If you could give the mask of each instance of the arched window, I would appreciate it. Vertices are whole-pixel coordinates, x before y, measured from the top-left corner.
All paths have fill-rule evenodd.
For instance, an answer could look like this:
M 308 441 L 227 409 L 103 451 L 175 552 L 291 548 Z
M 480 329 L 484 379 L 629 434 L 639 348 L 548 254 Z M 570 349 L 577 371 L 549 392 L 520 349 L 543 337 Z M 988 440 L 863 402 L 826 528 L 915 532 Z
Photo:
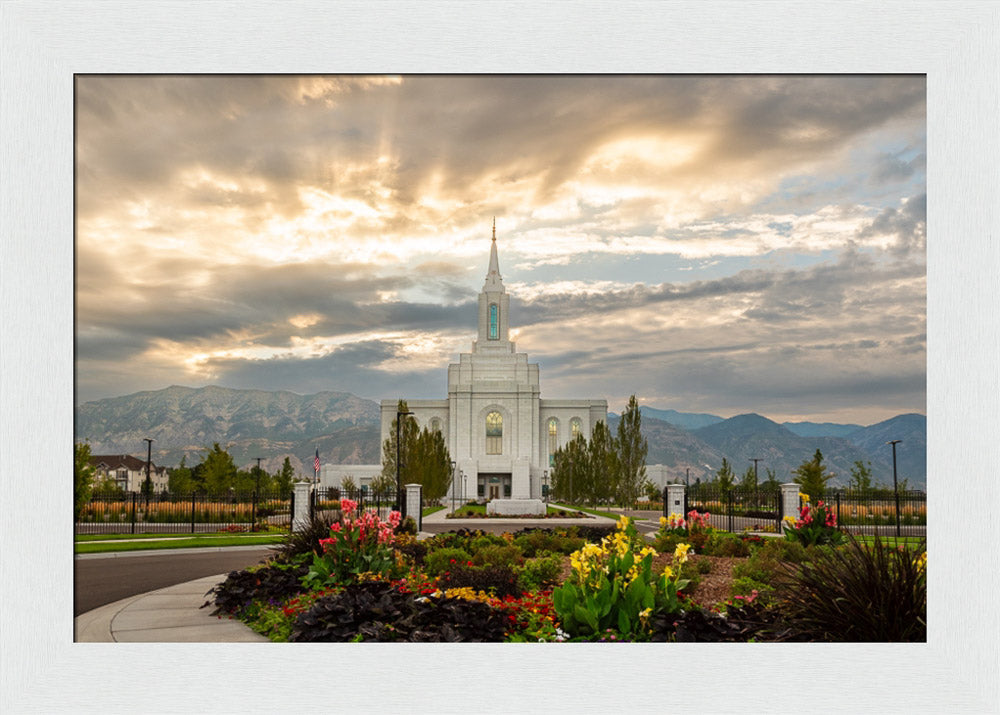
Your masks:
M 581 433 L 581 420 L 578 418 L 573 418 L 570 423 L 571 429 L 571 439 L 576 439 Z
M 489 306 L 489 328 L 488 339 L 493 340 L 497 340 L 499 336 L 499 329 L 498 325 L 499 321 L 498 310 L 498 305 L 492 302 Z
M 486 418 L 486 454 L 502 454 L 503 417 L 499 412 L 494 411 L 489 413 Z
M 555 417 L 549 419 L 548 424 L 548 441 L 549 463 L 550 467 L 554 466 L 554 457 L 558 447 L 558 421 Z
M 435 417 L 431 419 L 430 424 L 430 428 L 432 432 L 441 432 L 441 420 Z

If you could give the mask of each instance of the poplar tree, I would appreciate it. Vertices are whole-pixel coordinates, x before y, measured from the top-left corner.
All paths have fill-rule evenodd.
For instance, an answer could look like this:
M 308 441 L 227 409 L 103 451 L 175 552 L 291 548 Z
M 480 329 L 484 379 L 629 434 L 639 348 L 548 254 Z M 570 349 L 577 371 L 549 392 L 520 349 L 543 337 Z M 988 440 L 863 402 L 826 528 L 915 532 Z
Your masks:
M 419 483 L 422 487 L 423 500 L 436 501 L 446 494 L 451 482 L 452 473 L 449 454 L 443 436 L 440 431 L 428 429 L 426 426 L 416 437 L 407 453 L 406 472 L 409 483 Z
M 799 485 L 802 492 L 808 494 L 813 504 L 824 495 L 827 482 L 834 478 L 835 474 L 826 472 L 821 451 L 817 449 L 812 459 L 804 461 L 794 472 L 796 476 L 793 481 Z
M 409 415 L 402 415 L 403 420 L 399 428 L 400 440 L 400 457 L 401 465 L 399 473 L 401 483 L 405 484 L 413 480 L 407 469 L 412 462 L 411 453 L 419 433 L 419 429 L 414 419 Z M 397 419 L 393 418 L 390 428 L 389 435 L 383 443 L 382 458 L 382 476 L 392 479 L 393 489 L 395 489 L 397 475 L 396 470 L 396 450 Z M 397 412 L 403 412 L 408 411 L 406 400 L 398 400 Z
M 641 432 L 641 416 L 635 395 L 632 394 L 618 424 L 617 437 L 617 484 L 616 495 L 619 503 L 625 506 L 635 506 L 642 486 L 646 480 L 646 470 L 645 461 L 648 451 L 648 444 Z
M 591 490 L 590 495 L 593 503 L 607 503 L 614 497 L 617 486 L 617 448 L 616 441 L 604 421 L 599 421 L 593 428 L 591 439 L 588 446 L 588 455 Z

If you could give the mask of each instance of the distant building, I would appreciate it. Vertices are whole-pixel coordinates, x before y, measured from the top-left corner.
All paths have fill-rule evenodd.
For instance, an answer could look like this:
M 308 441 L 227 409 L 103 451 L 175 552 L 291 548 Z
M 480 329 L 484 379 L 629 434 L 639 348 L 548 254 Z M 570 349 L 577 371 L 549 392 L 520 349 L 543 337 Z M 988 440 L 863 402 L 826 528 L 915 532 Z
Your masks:
M 125 491 L 140 491 L 146 476 L 146 460 L 127 455 L 92 455 L 89 460 L 90 465 L 95 468 L 95 482 L 110 479 L 114 481 Z M 150 475 L 154 492 L 160 492 L 168 488 L 168 471 L 166 467 L 159 467 L 150 463 Z
M 607 400 L 598 398 L 572 399 L 540 399 L 539 366 L 528 362 L 527 353 L 518 353 L 509 338 L 509 298 L 501 278 L 494 225 L 488 270 L 478 303 L 478 332 L 470 353 L 459 354 L 459 362 L 448 367 L 448 398 L 439 400 L 405 400 L 419 427 L 441 431 L 457 469 L 453 487 L 455 497 L 494 499 L 541 499 L 544 483 L 550 479 L 554 453 L 579 433 L 588 440 L 597 421 L 607 421 Z M 344 475 L 351 475 L 361 487 L 380 471 L 379 465 L 323 465 L 320 482 L 326 487 L 339 486 Z M 393 399 L 381 401 L 381 442 L 389 437 L 399 401 Z

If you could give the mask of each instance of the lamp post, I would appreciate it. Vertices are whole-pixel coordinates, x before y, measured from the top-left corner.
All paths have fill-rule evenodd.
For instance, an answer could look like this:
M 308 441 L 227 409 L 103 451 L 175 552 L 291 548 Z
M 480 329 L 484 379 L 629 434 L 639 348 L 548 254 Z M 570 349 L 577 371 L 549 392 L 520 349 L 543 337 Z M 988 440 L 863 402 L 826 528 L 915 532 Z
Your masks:
M 549 474 L 548 470 L 543 470 L 543 482 L 545 495 L 545 502 L 547 505 L 549 501 L 549 497 L 548 480 Z
M 690 467 L 686 468 L 686 481 L 685 479 L 686 488 L 689 489 L 690 487 Z
M 406 519 L 406 506 L 402 491 L 400 464 L 400 457 L 401 453 L 400 446 L 400 427 L 401 417 L 405 415 L 411 415 L 413 412 L 397 410 L 396 417 L 396 471 L 397 493 L 397 500 L 402 518 Z
M 151 461 L 151 444 L 154 440 L 150 438 L 143 438 L 147 443 L 147 453 L 146 474 L 146 478 L 143 491 L 145 491 L 147 510 L 148 508 L 149 496 L 152 491 L 152 485 L 150 473 Z
M 900 509 L 898 488 L 897 475 L 896 445 L 903 440 L 892 440 L 885 443 L 891 445 L 893 458 L 893 474 L 894 494 L 895 504 L 896 526 L 896 533 L 897 539 L 900 535 Z
M 453 459 L 450 463 L 452 476 L 451 482 L 452 502 L 452 513 L 455 509 L 455 499 L 457 487 L 457 483 L 455 471 L 456 469 L 456 463 Z
M 257 461 L 255 479 L 255 493 L 259 493 L 260 468 L 260 465 L 262 458 L 257 456 L 256 461 Z
M 759 483 L 758 474 L 758 462 L 763 460 L 760 458 L 749 458 L 754 464 L 754 481 L 755 491 L 755 507 L 758 506 L 758 487 Z

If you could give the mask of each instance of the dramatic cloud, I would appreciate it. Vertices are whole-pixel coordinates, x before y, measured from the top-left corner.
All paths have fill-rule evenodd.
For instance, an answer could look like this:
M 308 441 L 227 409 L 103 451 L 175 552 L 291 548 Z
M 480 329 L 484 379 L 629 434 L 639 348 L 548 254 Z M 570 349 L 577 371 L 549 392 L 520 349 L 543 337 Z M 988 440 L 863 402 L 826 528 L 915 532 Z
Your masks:
M 542 365 L 543 396 L 606 396 L 615 410 L 633 393 L 653 406 L 731 414 L 755 409 L 772 417 L 874 421 L 904 411 L 924 411 L 926 198 L 925 82 L 922 77 L 419 76 L 381 77 L 79 76 L 76 81 L 77 335 L 77 401 L 178 384 L 215 384 L 308 392 L 334 388 L 373 398 L 444 396 L 446 365 L 471 347 L 493 216 L 518 345 Z

